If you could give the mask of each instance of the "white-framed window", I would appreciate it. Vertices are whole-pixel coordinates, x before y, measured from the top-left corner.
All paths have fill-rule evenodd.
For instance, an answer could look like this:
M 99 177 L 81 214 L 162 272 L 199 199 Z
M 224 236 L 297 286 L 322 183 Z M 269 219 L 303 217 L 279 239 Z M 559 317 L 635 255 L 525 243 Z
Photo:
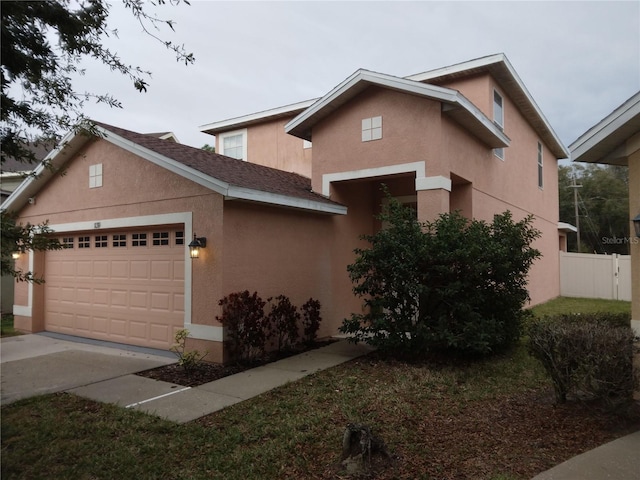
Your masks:
M 153 232 L 152 237 L 152 245 L 155 246 L 168 246 L 169 244 L 169 232 Z
M 382 138 L 382 116 L 375 116 L 377 117 L 366 118 L 362 120 L 362 142 L 377 140 Z
M 218 146 L 221 154 L 227 156 L 238 159 L 247 160 L 247 129 L 220 134 L 218 140 Z
M 494 90 L 493 93 L 493 122 L 503 130 L 504 130 L 504 103 L 503 98 L 498 91 Z M 496 148 L 493 153 L 500 159 L 504 160 L 504 148 Z
M 543 147 L 540 141 L 537 144 L 537 164 L 538 182 L 538 186 L 541 190 L 544 186 L 543 171 Z
M 102 187 L 103 183 L 103 168 L 102 164 L 89 165 L 89 188 L 95 188 Z
M 64 249 L 73 249 L 74 247 L 74 237 L 63 237 L 62 240 L 62 245 Z

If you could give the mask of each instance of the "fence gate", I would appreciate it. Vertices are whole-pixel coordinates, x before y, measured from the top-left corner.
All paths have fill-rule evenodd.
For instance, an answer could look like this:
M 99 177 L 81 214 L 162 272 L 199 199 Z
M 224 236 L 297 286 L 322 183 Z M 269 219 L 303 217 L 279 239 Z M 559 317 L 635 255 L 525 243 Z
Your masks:
M 598 298 L 631 301 L 631 259 L 629 255 L 620 255 L 616 254 L 610 255 L 584 254 L 560 252 L 560 277 L 561 295 L 571 297 Z

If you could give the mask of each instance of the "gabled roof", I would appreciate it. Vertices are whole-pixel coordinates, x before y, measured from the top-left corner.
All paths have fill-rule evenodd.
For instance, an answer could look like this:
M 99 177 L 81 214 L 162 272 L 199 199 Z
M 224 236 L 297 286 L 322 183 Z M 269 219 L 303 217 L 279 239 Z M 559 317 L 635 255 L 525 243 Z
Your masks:
M 253 124 L 260 123 L 266 120 L 273 120 L 298 114 L 315 103 L 318 99 L 313 99 L 301 102 L 243 116 L 215 122 L 198 127 L 201 132 L 213 135 L 229 130 L 230 127 L 236 129 L 245 128 Z
M 311 140 L 311 130 L 312 126 L 363 91 L 372 85 L 438 101 L 443 103 L 443 112 L 462 125 L 491 148 L 507 147 L 510 139 L 490 120 L 483 113 L 461 94 L 455 90 L 436 86 L 366 70 L 360 69 L 342 82 L 310 107 L 289 122 L 285 127 L 285 132 L 307 140 Z
M 536 131 L 543 141 L 558 159 L 569 158 L 569 152 L 563 144 L 536 103 L 524 84 L 507 58 L 505 54 L 500 53 L 445 67 L 409 76 L 407 79 L 420 82 L 439 83 L 480 74 L 490 74 L 514 103 Z
M 296 174 L 246 162 L 203 150 L 100 123 L 95 123 L 95 130 L 103 139 L 170 171 L 223 195 L 230 200 L 236 199 L 333 214 L 346 214 L 347 208 L 320 195 L 312 192 L 310 179 Z M 7 200 L 3 205 L 3 209 L 19 210 L 55 173 L 49 168 L 45 168 L 43 161 L 36 169 L 35 176 L 25 180 Z M 77 133 L 70 132 L 57 147 L 46 158 L 54 169 L 61 167 L 70 159 L 87 143 L 96 138 L 85 131 Z
M 640 133 L 640 91 L 626 101 L 598 123 L 582 135 L 570 145 L 572 161 L 604 163 L 618 165 L 626 165 L 627 159 L 624 146 L 627 140 L 634 135 Z
M 158 132 L 148 133 L 146 134 L 164 140 L 174 141 L 172 142 L 180 143 L 176 135 L 172 132 L 168 131 L 169 132 Z

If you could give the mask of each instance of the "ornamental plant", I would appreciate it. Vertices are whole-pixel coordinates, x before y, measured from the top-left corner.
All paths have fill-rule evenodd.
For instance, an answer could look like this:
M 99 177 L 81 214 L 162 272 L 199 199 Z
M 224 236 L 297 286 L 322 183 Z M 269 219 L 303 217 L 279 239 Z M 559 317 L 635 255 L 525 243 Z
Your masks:
M 387 227 L 375 234 L 361 237 L 369 243 L 369 248 L 356 249 L 356 260 L 348 269 L 355 294 L 363 298 L 365 313 L 354 314 L 343 322 L 341 332 L 351 334 L 354 342 L 362 341 L 393 353 L 413 355 L 435 350 L 459 354 L 485 355 L 508 347 L 518 340 L 524 315 L 523 308 L 528 299 L 527 274 L 532 264 L 541 253 L 530 245 L 541 233 L 532 226 L 533 219 L 531 215 L 516 223 L 509 211 L 496 215 L 491 223 L 464 218 L 459 212 L 442 214 L 433 222 L 419 223 L 414 212 L 387 195 L 389 201 L 379 218 Z
M 220 300 L 219 304 L 222 308 L 222 316 L 215 318 L 226 328 L 227 334 L 226 344 L 229 348 L 232 358 L 239 360 L 247 360 L 264 354 L 267 335 L 264 311 L 265 301 L 260 298 L 256 291 L 252 294 L 246 291 L 233 293 Z

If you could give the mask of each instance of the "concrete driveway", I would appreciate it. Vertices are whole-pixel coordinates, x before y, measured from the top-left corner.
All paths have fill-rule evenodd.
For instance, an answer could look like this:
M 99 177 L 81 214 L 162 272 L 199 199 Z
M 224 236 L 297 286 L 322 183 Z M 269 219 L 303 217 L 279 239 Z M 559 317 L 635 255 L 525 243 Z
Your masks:
M 176 357 L 172 353 L 140 348 L 129 347 L 103 342 L 84 343 L 65 336 L 51 336 L 47 334 L 33 334 L 2 338 L 0 344 L 0 403 L 4 405 L 28 397 L 49 393 L 60 392 L 156 367 L 177 362 Z

